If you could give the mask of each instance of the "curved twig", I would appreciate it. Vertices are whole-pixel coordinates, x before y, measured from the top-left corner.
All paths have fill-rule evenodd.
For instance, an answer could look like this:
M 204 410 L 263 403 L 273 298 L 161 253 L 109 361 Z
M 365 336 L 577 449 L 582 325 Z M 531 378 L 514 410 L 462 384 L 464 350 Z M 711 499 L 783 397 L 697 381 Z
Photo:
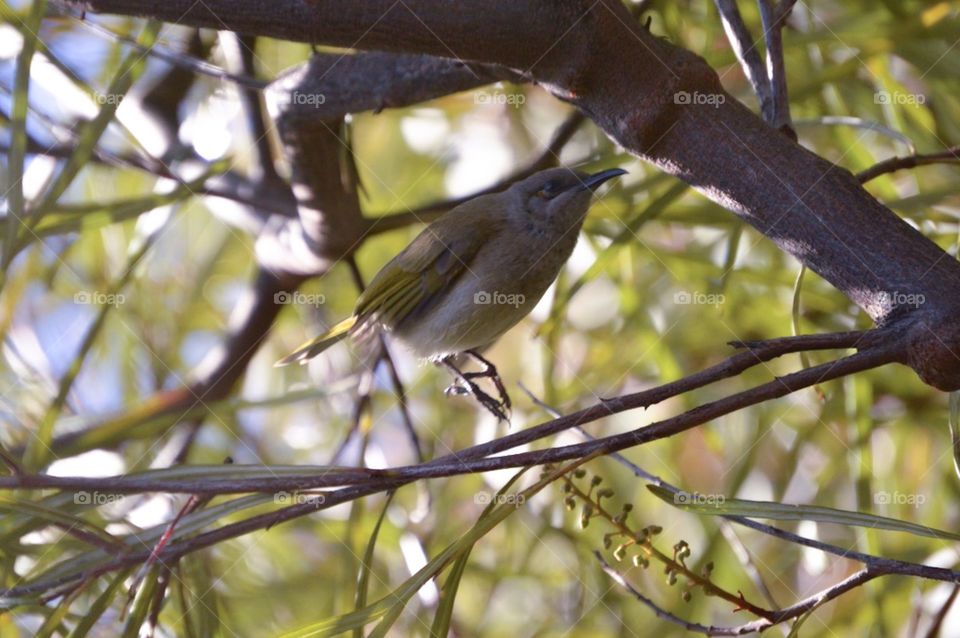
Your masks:
M 574 111 L 555 131 L 550 142 L 536 158 L 526 166 L 515 171 L 492 185 L 465 196 L 432 202 L 407 211 L 392 212 L 366 218 L 369 224 L 368 235 L 380 234 L 416 223 L 430 222 L 455 207 L 478 196 L 501 191 L 514 182 L 530 176 L 539 171 L 558 164 L 560 153 L 587 118 L 579 111 Z
M 945 163 L 955 164 L 960 162 L 960 146 L 954 146 L 940 152 L 927 154 L 918 154 L 902 157 L 895 157 L 882 161 L 867 169 L 858 173 L 856 178 L 863 184 L 881 175 L 904 169 L 927 165 Z
M 830 587 L 789 607 L 776 611 L 771 619 L 763 618 L 734 627 L 708 626 L 688 621 L 663 609 L 636 589 L 602 557 L 598 551 L 594 551 L 594 555 L 601 565 L 603 571 L 635 598 L 652 610 L 658 617 L 678 625 L 690 631 L 710 636 L 738 636 L 760 632 L 770 627 L 798 617 L 883 574 L 884 573 L 868 568 L 859 571 Z

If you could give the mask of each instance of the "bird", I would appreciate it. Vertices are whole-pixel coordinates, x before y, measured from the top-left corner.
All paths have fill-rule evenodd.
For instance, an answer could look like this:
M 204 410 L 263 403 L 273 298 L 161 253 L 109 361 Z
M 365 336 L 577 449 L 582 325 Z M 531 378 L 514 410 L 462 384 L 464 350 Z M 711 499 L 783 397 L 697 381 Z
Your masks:
M 507 420 L 512 404 L 494 365 L 479 354 L 533 310 L 572 253 L 595 191 L 602 184 L 627 172 L 617 167 L 590 174 L 564 167 L 542 170 L 516 182 L 500 192 L 481 195 L 461 203 L 425 227 L 411 243 L 380 269 L 358 298 L 353 314 L 278 361 L 276 366 L 307 362 L 347 336 L 362 340 L 374 333 L 388 334 L 419 357 L 448 368 L 456 382 L 446 390 L 448 394 L 471 394 L 498 419 Z M 457 366 L 461 356 L 472 358 L 482 366 L 481 372 L 464 372 Z M 498 401 L 482 390 L 475 382 L 483 377 L 492 380 L 500 396 Z

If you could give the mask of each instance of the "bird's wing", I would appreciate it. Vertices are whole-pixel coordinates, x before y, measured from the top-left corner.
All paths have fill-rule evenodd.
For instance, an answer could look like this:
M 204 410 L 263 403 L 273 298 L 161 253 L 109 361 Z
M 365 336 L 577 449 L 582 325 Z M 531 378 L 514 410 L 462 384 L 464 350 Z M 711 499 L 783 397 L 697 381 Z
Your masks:
M 474 210 L 482 201 L 473 200 L 458 207 L 434 222 L 423 231 L 399 254 L 379 271 L 358 300 L 355 312 L 359 322 L 371 318 L 392 328 L 418 308 L 436 298 L 438 294 L 464 273 L 470 274 L 470 265 L 479 251 L 496 233 L 501 226 L 501 220 L 496 216 L 481 214 L 481 210 Z

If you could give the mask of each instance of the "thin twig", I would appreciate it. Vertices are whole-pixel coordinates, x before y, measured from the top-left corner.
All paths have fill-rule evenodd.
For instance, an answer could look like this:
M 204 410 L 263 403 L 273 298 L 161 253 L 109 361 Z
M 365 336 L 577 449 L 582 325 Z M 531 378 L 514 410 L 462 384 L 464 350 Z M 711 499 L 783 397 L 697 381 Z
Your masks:
M 175 481 L 117 477 L 104 480 L 46 476 L 0 477 L 0 487 L 30 487 L 37 483 L 69 489 L 72 484 L 96 482 L 98 489 L 108 492 L 148 491 L 180 491 L 189 484 L 193 491 L 218 494 L 233 491 L 271 491 L 279 489 L 301 490 L 324 485 L 354 483 L 348 487 L 323 493 L 323 497 L 249 518 L 170 544 L 160 555 L 161 560 L 171 560 L 217 543 L 368 495 L 397 488 L 418 479 L 458 475 L 466 473 L 541 464 L 613 452 L 670 436 L 736 410 L 782 396 L 811 385 L 875 367 L 895 360 L 899 352 L 894 344 L 881 344 L 851 356 L 793 373 L 753 388 L 698 407 L 671 418 L 625 433 L 581 444 L 492 458 L 477 458 L 490 453 L 491 444 L 480 445 L 425 464 L 383 470 L 361 469 L 346 470 L 325 468 L 323 474 L 272 479 L 260 477 L 252 481 Z M 149 557 L 149 553 L 138 551 L 114 559 L 80 574 L 61 573 L 47 581 L 38 581 L 9 590 L 10 595 L 39 591 L 139 563 Z M 869 563 L 878 571 L 906 574 L 960 583 L 960 573 L 951 570 L 890 559 L 878 559 L 847 551 L 844 557 Z M 540 435 L 554 428 L 558 431 L 583 424 L 624 409 L 644 393 L 616 399 L 538 426 Z M 765 344 L 766 354 L 796 349 L 804 343 L 818 344 L 817 335 L 779 339 Z M 732 356 L 727 362 L 744 354 L 760 361 L 757 351 L 752 350 Z M 875 330 L 860 336 L 861 341 L 873 342 L 872 336 L 883 331 Z M 834 335 L 819 336 L 833 343 L 843 340 Z M 772 529 L 771 535 L 785 537 L 790 533 Z M 821 547 L 817 541 L 803 539 L 805 545 Z M 753 527 L 757 524 L 745 518 L 743 524 Z M 10 485 L 10 479 L 19 479 L 19 485 Z
M 943 163 L 955 164 L 960 162 L 960 146 L 954 146 L 940 152 L 927 154 L 917 154 L 904 157 L 894 157 L 880 162 L 856 175 L 857 179 L 863 184 L 881 175 L 904 169 L 913 168 L 919 166 Z
M 172 573 L 170 568 L 165 566 L 161 570 L 158 576 L 157 585 L 153 593 L 153 597 L 150 604 L 150 611 L 146 623 L 148 631 L 147 638 L 155 638 L 156 630 L 159 625 L 159 616 L 166 598 L 166 594 Z
M 960 586 L 954 586 L 946 601 L 940 608 L 926 634 L 926 638 L 937 638 L 940 634 L 940 630 L 947 614 L 953 605 L 960 591 Z
M 290 217 L 296 216 L 295 204 L 291 198 L 288 203 L 285 198 L 278 198 L 276 191 L 264 192 L 253 183 L 236 173 L 229 172 L 220 176 L 209 179 L 203 187 L 193 189 L 195 194 L 228 199 L 250 207 L 255 210 Z M 188 185 L 188 181 L 170 171 L 170 169 L 154 158 L 149 158 L 138 155 L 113 153 L 97 147 L 94 151 L 93 162 L 117 168 L 130 168 L 140 170 L 162 178 L 170 179 L 181 185 Z M 69 158 L 76 150 L 74 146 L 61 144 L 50 146 L 31 141 L 28 145 L 27 153 L 60 159 Z M 0 153 L 8 154 L 10 150 L 9 145 L 0 142 Z
M 362 420 L 364 415 L 370 407 L 370 393 L 373 383 L 373 369 L 366 369 L 362 372 L 357 388 L 357 395 L 354 403 L 351 424 L 331 458 L 330 465 L 335 465 L 341 462 L 340 460 L 353 438 L 361 429 Z M 360 459 L 362 463 L 362 454 Z
M 863 569 L 834 585 L 789 607 L 779 610 L 773 619 L 762 618 L 742 625 L 731 627 L 707 626 L 685 620 L 663 609 L 636 589 L 618 572 L 608 563 L 598 551 L 594 551 L 594 555 L 601 564 L 603 571 L 638 600 L 651 609 L 659 617 L 683 627 L 690 631 L 712 636 L 738 636 L 762 631 L 774 625 L 796 618 L 813 609 L 881 575 L 869 569 Z
M 772 112 L 764 115 L 766 120 L 774 127 L 796 140 L 797 136 L 791 124 L 788 93 L 782 39 L 782 29 L 784 21 L 792 7 L 792 3 L 781 2 L 781 6 L 776 6 L 773 0 L 758 0 L 767 51 L 767 72 L 771 88 Z
M 724 519 L 737 524 L 791 543 L 808 547 L 846 559 L 856 561 L 885 573 L 907 573 L 918 577 L 927 569 L 925 565 L 857 552 L 821 541 L 807 538 L 765 523 L 761 523 L 739 515 L 719 515 Z M 679 493 L 680 489 L 659 477 L 646 471 L 618 452 L 609 456 L 629 469 L 637 476 L 674 494 Z M 581 435 L 590 440 L 597 440 L 581 428 L 576 428 Z M 953 578 L 947 578 L 948 581 L 960 582 L 960 572 L 953 572 Z
M 410 441 L 418 462 L 422 463 L 424 459 L 421 442 L 415 428 L 410 414 L 406 390 L 387 345 L 386 340 L 382 334 L 378 334 L 380 345 L 379 359 L 386 365 L 398 402 L 404 427 Z M 346 260 L 355 284 L 361 293 L 365 288 L 365 283 L 355 258 L 352 255 Z
M 238 91 L 240 103 L 242 107 L 253 143 L 251 147 L 254 157 L 251 158 L 251 166 L 254 173 L 253 180 L 257 182 L 271 182 L 278 185 L 282 180 L 276 170 L 274 158 L 274 149 L 267 125 L 269 119 L 262 91 L 248 87 L 241 87 Z M 257 37 L 229 32 L 220 32 L 218 37 L 229 67 L 235 72 L 251 78 L 255 72 L 254 51 Z
M 4 448 L 0 445 L 0 461 L 7 466 L 11 473 L 15 475 L 21 475 L 22 471 L 16 459 Z
M 792 534 L 766 524 L 760 523 L 738 516 L 727 515 L 720 517 L 726 521 L 751 527 L 756 531 L 773 535 L 795 543 L 803 544 L 807 539 Z M 621 453 L 617 452 L 609 455 L 616 461 L 626 467 L 636 476 L 676 494 L 680 492 L 679 488 L 648 472 L 631 461 Z M 746 561 L 752 569 L 758 588 L 772 605 L 777 604 L 747 554 Z M 553 416 L 559 416 L 559 412 L 536 396 L 531 391 L 521 384 L 521 388 L 526 392 L 532 401 Z M 844 548 L 815 541 L 822 546 L 815 547 L 823 551 L 846 557 L 847 552 Z M 868 565 L 877 565 L 884 559 L 867 555 L 868 561 L 861 561 Z M 580 427 L 574 429 L 588 441 L 597 439 Z M 722 529 L 729 530 L 729 534 L 743 547 L 739 540 L 732 532 L 728 523 Z M 783 538 L 786 534 L 791 538 Z M 739 554 L 735 546 L 734 551 Z M 746 548 L 742 548 L 745 554 Z
M 132 493 L 155 491 L 201 494 L 217 494 L 307 489 L 378 483 L 388 479 L 417 480 L 561 461 L 586 455 L 600 448 L 605 454 L 670 436 L 750 405 L 786 395 L 810 385 L 893 362 L 900 355 L 895 342 L 884 344 L 882 338 L 886 331 L 877 329 L 865 332 L 849 332 L 781 338 L 751 343 L 751 349 L 735 354 L 718 364 L 682 379 L 647 390 L 610 399 L 539 425 L 420 464 L 382 470 L 366 468 L 305 468 L 304 474 L 232 479 L 192 479 L 186 480 L 132 476 L 100 478 L 29 475 L 0 477 L 0 489 L 30 488 L 96 490 L 112 493 Z M 846 348 L 858 345 L 878 344 L 854 355 L 795 372 L 766 383 L 703 405 L 673 417 L 625 433 L 588 443 L 495 457 L 490 456 L 617 413 L 651 405 L 739 373 L 758 364 L 788 353 L 808 349 Z
M 164 61 L 178 67 L 200 74 L 226 81 L 232 82 L 241 87 L 258 90 L 262 90 L 267 86 L 268 82 L 243 74 L 232 73 L 208 62 L 180 52 L 158 46 L 146 47 L 129 36 L 119 34 L 87 20 L 82 16 L 76 16 L 77 21 L 93 33 L 101 37 L 119 42 L 144 54 Z
M 753 41 L 752 37 L 742 18 L 735 0 L 715 0 L 726 35 L 737 58 L 759 101 L 761 113 L 768 123 L 772 123 L 773 109 L 772 87 L 766 69 Z
M 492 185 L 473 193 L 461 197 L 433 202 L 404 212 L 392 212 L 368 218 L 370 226 L 368 234 L 378 234 L 417 223 L 430 222 L 456 206 L 482 195 L 502 191 L 514 182 L 525 178 L 547 168 L 558 165 L 560 153 L 587 118 L 579 111 L 575 111 L 556 129 L 550 142 L 534 160 L 524 167 L 515 171 Z
M 740 563 L 747 576 L 767 602 L 772 606 L 777 606 L 777 602 L 762 576 L 750 552 L 729 521 L 721 520 L 718 526 L 721 534 Z

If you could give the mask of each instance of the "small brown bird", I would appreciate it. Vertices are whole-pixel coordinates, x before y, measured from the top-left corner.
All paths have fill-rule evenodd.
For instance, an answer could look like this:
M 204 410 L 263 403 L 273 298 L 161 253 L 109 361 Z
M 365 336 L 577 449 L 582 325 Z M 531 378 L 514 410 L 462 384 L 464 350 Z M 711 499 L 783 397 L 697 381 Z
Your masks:
M 573 251 L 594 190 L 603 183 L 626 172 L 621 169 L 611 169 L 590 175 L 565 168 L 546 169 L 514 184 L 502 192 L 480 196 L 459 205 L 428 225 L 410 244 L 379 271 L 359 298 L 353 314 L 279 361 L 277 365 L 307 361 L 347 336 L 359 336 L 378 329 L 390 334 L 417 355 L 448 367 L 459 381 L 447 393 L 472 393 L 485 408 L 505 420 L 511 403 L 494 366 L 479 353 L 528 314 L 550 286 Z M 482 372 L 461 372 L 454 364 L 454 357 L 462 352 L 482 364 Z M 474 383 L 476 378 L 489 378 L 495 383 L 501 400 L 494 400 Z

